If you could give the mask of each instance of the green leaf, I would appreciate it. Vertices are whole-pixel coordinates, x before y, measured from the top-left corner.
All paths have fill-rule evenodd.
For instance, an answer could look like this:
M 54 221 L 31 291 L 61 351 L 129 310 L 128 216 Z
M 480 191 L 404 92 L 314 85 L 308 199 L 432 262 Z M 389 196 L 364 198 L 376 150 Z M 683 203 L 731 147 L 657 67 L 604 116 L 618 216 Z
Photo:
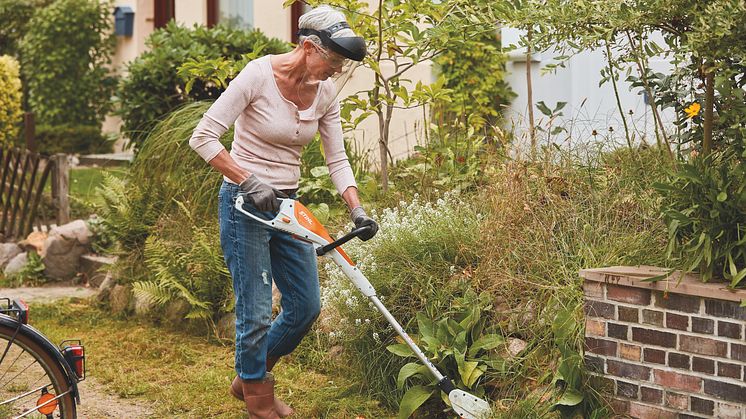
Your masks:
M 415 356 L 414 352 L 411 349 L 407 344 L 394 344 L 387 347 L 386 349 L 390 352 L 398 356 L 403 357 L 411 357 Z
M 551 116 L 552 114 L 552 112 L 546 104 L 542 101 L 541 101 L 537 103 L 536 106 L 540 111 L 543 114 L 547 116 Z
M 734 288 L 739 285 L 739 284 L 743 279 L 746 275 L 746 267 L 739 272 L 735 275 L 733 277 L 731 281 L 730 286 L 732 288 Z M 742 304 L 743 306 L 743 301 Z
M 402 367 L 399 372 L 397 379 L 397 389 L 402 389 L 407 379 L 413 375 L 415 375 L 421 367 L 421 364 L 417 363 L 408 363 Z
M 584 397 L 582 393 L 576 390 L 571 388 L 567 388 L 563 393 L 563 394 L 559 401 L 557 401 L 556 405 L 567 406 L 575 406 L 579 404 L 583 401 Z
M 417 312 L 416 317 L 420 334 L 423 338 L 430 337 L 434 336 L 433 326 L 433 322 L 422 312 Z
M 726 201 L 728 196 L 727 193 L 728 192 L 722 191 L 717 196 L 717 200 L 718 202 L 722 202 Z
M 317 178 L 320 177 L 326 176 L 329 174 L 328 167 L 326 166 L 318 166 L 311 169 L 310 172 L 312 176 Z
M 505 341 L 503 337 L 497 334 L 489 334 L 481 337 L 471 345 L 468 353 L 469 357 L 475 357 L 479 351 L 483 349 L 488 350 L 493 349 L 505 343 Z
M 416 386 L 407 390 L 407 391 L 403 397 L 399 407 L 398 419 L 404 419 L 408 418 L 426 401 L 431 397 L 435 390 L 433 387 Z
M 469 378 L 469 387 L 480 393 L 485 394 L 483 393 L 484 387 L 480 386 L 475 387 L 475 386 L 481 376 L 482 377 L 486 372 L 489 366 L 485 365 L 480 365 L 478 368 L 477 367 Z
M 481 371 L 477 369 L 479 363 L 474 361 L 465 361 L 463 364 L 463 369 L 460 368 L 459 371 L 462 380 L 467 387 L 471 387 L 471 386 L 482 373 Z M 479 373 L 475 375 L 475 371 Z

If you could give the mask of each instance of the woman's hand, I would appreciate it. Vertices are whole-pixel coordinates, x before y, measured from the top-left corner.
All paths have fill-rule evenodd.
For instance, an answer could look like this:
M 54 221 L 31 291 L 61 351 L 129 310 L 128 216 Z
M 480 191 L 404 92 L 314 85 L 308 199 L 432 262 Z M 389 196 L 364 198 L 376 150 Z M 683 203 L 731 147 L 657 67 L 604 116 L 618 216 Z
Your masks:
M 255 175 L 252 174 L 239 184 L 239 188 L 247 195 L 247 199 L 260 211 L 271 211 L 275 212 L 279 211 L 280 203 L 277 198 L 289 198 L 286 194 L 270 186 L 258 179 Z
M 359 235 L 361 240 L 366 241 L 372 238 L 376 234 L 378 230 L 378 226 L 376 222 L 366 214 L 365 210 L 360 206 L 356 206 L 351 212 L 351 218 L 354 223 L 356 228 L 371 226 L 366 232 Z

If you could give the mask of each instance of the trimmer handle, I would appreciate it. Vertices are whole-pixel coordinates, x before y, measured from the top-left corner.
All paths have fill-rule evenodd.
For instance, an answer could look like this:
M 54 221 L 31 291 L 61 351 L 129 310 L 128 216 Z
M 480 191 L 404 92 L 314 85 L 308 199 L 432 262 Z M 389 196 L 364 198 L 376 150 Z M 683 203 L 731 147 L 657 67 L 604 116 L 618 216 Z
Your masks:
M 271 219 L 265 219 L 254 214 L 244 209 L 243 206 L 246 201 L 245 194 L 238 194 L 235 201 L 235 208 L 245 215 L 257 221 L 270 227 L 276 228 L 280 229 L 276 220 L 279 216 L 279 212 L 275 218 Z M 276 198 L 281 201 L 280 208 L 280 213 L 287 205 L 291 205 L 295 200 L 288 198 Z
M 316 250 L 317 256 L 322 256 L 337 247 L 347 242 L 356 237 L 358 237 L 372 228 L 372 226 L 369 225 L 353 229 L 351 232 L 328 244 L 317 248 Z

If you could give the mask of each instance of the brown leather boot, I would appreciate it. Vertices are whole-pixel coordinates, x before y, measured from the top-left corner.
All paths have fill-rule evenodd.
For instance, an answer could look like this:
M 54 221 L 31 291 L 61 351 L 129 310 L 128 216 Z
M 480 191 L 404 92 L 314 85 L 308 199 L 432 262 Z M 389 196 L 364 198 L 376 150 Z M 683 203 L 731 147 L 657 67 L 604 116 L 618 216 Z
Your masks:
M 288 417 L 294 413 L 294 410 L 280 399 L 276 397 L 274 399 L 274 407 L 278 415 L 282 418 Z M 230 394 L 238 400 L 244 401 L 241 381 L 239 377 L 235 377 L 230 388 Z M 267 372 L 270 372 L 279 359 L 279 357 L 267 357 Z
M 274 379 L 271 374 L 267 374 L 264 380 L 258 381 L 246 381 L 240 380 L 244 401 L 251 419 L 280 419 L 274 407 Z

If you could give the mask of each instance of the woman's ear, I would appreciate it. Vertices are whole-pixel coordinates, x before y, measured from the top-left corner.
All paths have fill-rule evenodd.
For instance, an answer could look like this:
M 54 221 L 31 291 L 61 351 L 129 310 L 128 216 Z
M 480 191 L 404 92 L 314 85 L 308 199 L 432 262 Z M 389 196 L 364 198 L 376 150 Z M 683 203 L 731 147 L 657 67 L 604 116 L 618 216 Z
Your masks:
M 312 41 L 308 40 L 309 39 L 304 39 L 302 43 L 302 47 L 305 55 L 310 55 L 310 54 L 314 48 L 313 44 L 312 46 Z

